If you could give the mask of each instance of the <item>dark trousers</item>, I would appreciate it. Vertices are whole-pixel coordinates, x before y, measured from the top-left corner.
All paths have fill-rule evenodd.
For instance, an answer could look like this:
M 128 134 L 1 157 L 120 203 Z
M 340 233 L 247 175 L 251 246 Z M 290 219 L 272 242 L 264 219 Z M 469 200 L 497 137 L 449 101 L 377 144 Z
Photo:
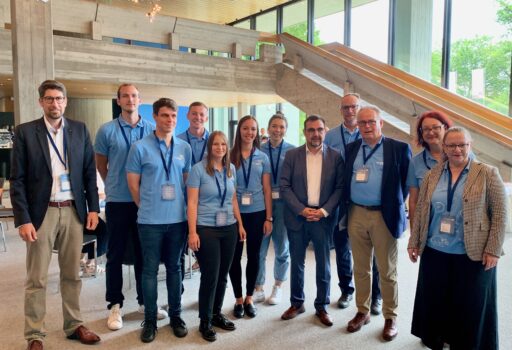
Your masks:
M 336 228 L 334 232 L 333 237 L 336 255 L 337 272 L 339 280 L 339 285 L 341 292 L 350 295 L 354 294 L 354 291 L 352 257 L 352 252 L 347 229 L 340 231 Z M 381 299 L 381 295 L 379 283 L 379 273 L 376 262 L 375 254 L 373 258 L 372 279 L 372 300 Z
M 141 282 L 142 266 L 142 255 L 137 226 L 137 213 L 138 209 L 134 202 L 107 202 L 105 210 L 106 210 L 107 228 L 109 235 L 107 254 L 106 275 L 106 301 L 109 302 L 108 308 L 115 304 L 123 305 L 124 296 L 122 292 L 123 280 L 122 266 L 128 244 L 130 244 L 133 248 L 134 267 L 136 283 L 137 299 L 140 306 L 144 304 Z
M 266 218 L 265 210 L 257 212 L 241 214 L 243 225 L 246 231 L 247 253 L 246 278 L 246 295 L 252 296 L 254 291 L 257 276 L 259 268 L 259 254 L 263 237 L 263 226 Z M 234 292 L 235 298 L 239 298 L 243 297 L 242 286 L 242 274 L 241 259 L 243 250 L 244 242 L 238 241 L 236 247 L 234 256 L 229 273 Z
M 211 320 L 213 314 L 217 314 L 221 313 L 227 282 L 227 278 L 233 258 L 236 246 L 239 239 L 237 224 L 221 227 L 216 227 L 198 226 L 197 231 L 200 238 L 200 249 L 196 252 L 196 256 L 199 262 L 201 271 L 201 276 L 199 292 L 199 318 L 202 320 Z

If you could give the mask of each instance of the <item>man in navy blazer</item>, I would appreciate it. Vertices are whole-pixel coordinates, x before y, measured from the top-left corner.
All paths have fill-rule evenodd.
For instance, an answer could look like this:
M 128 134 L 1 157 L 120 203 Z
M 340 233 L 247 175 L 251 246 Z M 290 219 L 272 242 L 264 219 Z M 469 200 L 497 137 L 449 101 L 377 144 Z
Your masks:
M 87 229 L 94 230 L 98 223 L 99 206 L 94 155 L 88 132 L 84 124 L 64 118 L 63 114 L 67 103 L 66 90 L 63 84 L 53 80 L 46 80 L 39 88 L 39 103 L 44 113 L 43 118 L 16 126 L 11 163 L 11 200 L 13 207 L 15 225 L 19 230 L 20 237 L 27 243 L 27 277 L 25 285 L 25 337 L 28 342 L 28 349 L 43 349 L 43 341 L 46 335 L 44 328 L 44 320 L 46 308 L 46 286 L 48 270 L 53 249 L 57 249 L 60 271 L 60 285 L 64 321 L 63 328 L 68 338 L 78 340 L 85 344 L 92 344 L 101 340 L 98 336 L 83 326 L 80 312 L 79 301 L 81 282 L 79 275 L 79 262 L 82 248 L 84 223 Z
M 406 227 L 405 200 L 408 194 L 406 179 L 411 153 L 409 145 L 383 136 L 382 131 L 383 122 L 378 108 L 369 106 L 361 108 L 357 115 L 357 122 L 362 138 L 347 146 L 343 203 L 341 209 L 348 208 L 348 230 L 353 252 L 356 295 L 357 314 L 348 324 L 347 330 L 354 333 L 370 321 L 369 311 L 370 307 L 371 277 L 372 256 L 375 254 L 380 276 L 379 280 L 383 299 L 383 313 L 385 324 L 382 335 L 385 341 L 392 341 L 398 333 L 396 325 L 396 309 L 398 305 L 397 268 L 397 240 L 402 234 Z
M 330 285 L 330 236 L 335 224 L 335 213 L 341 197 L 343 182 L 342 172 L 343 162 L 339 152 L 323 144 L 325 136 L 325 121 L 320 117 L 312 115 L 307 118 L 304 124 L 304 133 L 307 144 L 287 152 L 282 168 L 280 183 L 281 195 L 285 203 L 284 219 L 288 232 L 289 244 L 291 259 L 291 306 L 281 317 L 285 320 L 291 319 L 304 312 L 304 267 L 306 251 L 309 241 L 313 242 L 316 261 L 316 275 L 317 295 L 314 303 L 316 311 L 316 315 L 325 326 L 332 326 L 332 319 L 325 309 L 329 303 Z

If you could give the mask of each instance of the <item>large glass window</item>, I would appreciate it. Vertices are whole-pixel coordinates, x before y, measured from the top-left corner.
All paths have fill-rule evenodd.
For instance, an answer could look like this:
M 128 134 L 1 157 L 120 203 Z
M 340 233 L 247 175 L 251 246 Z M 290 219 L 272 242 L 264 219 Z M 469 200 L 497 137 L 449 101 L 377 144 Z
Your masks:
M 511 66 L 512 41 L 507 36 L 507 29 L 505 24 L 500 24 L 497 20 L 499 11 L 509 2 L 493 0 L 452 0 L 452 14 L 449 88 L 457 93 L 482 104 L 489 108 L 504 114 L 508 114 Z
M 336 0 L 315 0 L 314 5 L 314 32 L 313 41 L 314 45 L 318 45 L 335 42 L 342 43 L 344 42 L 344 1 Z
M 249 19 L 235 24 L 234 23 L 234 27 L 245 29 L 250 29 L 250 21 Z
M 217 107 L 212 110 L 213 116 L 213 130 L 218 130 L 222 131 L 227 135 L 228 135 L 229 125 L 229 108 L 227 107 Z
M 284 7 L 283 8 L 283 31 L 298 38 L 302 40 L 307 41 L 307 1 L 303 0 Z
M 297 108 L 293 105 L 289 103 L 282 103 L 282 111 L 287 119 L 288 123 L 288 129 L 285 138 L 288 142 L 296 146 L 303 145 L 305 142 L 305 138 L 303 134 L 303 124 L 306 118 L 306 114 Z
M 277 13 L 275 10 L 273 11 L 256 16 L 256 30 L 271 33 L 276 33 L 277 25 Z

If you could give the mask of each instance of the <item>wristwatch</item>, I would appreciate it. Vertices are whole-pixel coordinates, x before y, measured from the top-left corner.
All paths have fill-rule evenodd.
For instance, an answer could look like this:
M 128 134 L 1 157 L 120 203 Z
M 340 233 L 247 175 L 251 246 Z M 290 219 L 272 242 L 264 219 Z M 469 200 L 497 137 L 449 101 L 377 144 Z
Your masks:
M 266 221 L 273 222 L 273 217 L 268 217 L 270 218 L 266 218 Z

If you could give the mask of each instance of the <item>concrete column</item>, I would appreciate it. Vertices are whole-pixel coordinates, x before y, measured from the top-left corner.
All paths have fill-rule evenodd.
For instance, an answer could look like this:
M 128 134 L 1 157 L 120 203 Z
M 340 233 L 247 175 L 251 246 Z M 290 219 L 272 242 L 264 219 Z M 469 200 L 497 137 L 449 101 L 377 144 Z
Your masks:
M 15 121 L 16 125 L 41 117 L 41 111 L 38 101 L 37 87 L 45 80 L 54 78 L 54 61 L 51 4 L 32 0 L 10 0 L 11 10 L 14 85 L 13 83 Z
M 247 103 L 243 102 L 238 102 L 237 107 L 237 120 L 239 120 L 246 115 L 250 114 L 250 107 Z
M 68 98 L 67 108 L 65 114 L 69 118 L 75 120 L 80 121 L 85 123 L 91 135 L 92 142 L 94 142 L 95 136 L 97 131 L 101 125 L 111 120 L 112 120 L 112 99 L 95 99 L 73 98 Z
M 266 44 L 261 44 L 259 48 L 260 52 L 260 56 L 259 60 L 263 62 L 280 63 L 283 61 L 283 51 L 282 47 L 274 45 Z

